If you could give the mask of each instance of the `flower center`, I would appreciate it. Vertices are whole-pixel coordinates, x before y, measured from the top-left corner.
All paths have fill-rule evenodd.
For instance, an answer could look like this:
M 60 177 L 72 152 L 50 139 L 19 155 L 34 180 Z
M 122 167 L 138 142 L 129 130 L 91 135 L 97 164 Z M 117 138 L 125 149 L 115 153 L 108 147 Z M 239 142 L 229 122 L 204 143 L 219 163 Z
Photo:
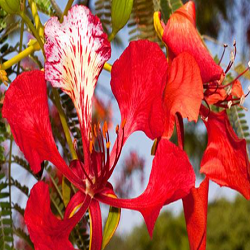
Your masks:
M 227 73 L 231 68 L 233 64 L 236 57 L 237 51 L 236 47 L 236 43 L 235 40 L 233 45 L 234 49 L 231 53 L 230 56 L 230 60 L 226 68 L 225 72 L 222 76 L 220 80 L 214 81 L 203 85 L 205 90 L 204 95 L 204 101 L 208 104 L 206 105 L 212 104 L 218 107 L 227 109 L 228 107 L 229 109 L 233 106 L 237 105 L 244 109 L 246 109 L 246 108 L 242 106 L 244 102 L 246 97 L 248 96 L 250 89 L 249 87 L 248 89 L 248 93 L 244 94 L 240 83 L 238 79 L 248 71 L 250 67 L 250 62 L 248 63 L 248 67 L 244 70 L 234 79 L 229 82 L 230 83 L 223 84 L 223 82 Z M 221 57 L 218 64 L 220 65 L 225 53 L 225 51 L 228 46 L 227 44 L 224 44 L 224 49 Z

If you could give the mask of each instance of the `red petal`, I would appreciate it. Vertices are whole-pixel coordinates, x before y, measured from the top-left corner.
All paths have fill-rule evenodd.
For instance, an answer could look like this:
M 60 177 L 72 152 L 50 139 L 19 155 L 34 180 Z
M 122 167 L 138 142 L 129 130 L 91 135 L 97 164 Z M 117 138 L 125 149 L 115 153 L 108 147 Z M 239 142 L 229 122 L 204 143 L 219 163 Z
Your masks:
M 91 227 L 89 249 L 92 250 L 101 250 L 102 246 L 102 220 L 99 202 L 93 199 L 91 203 L 89 208 L 90 222 Z
M 135 131 L 140 130 L 144 131 L 149 138 L 153 139 L 161 135 L 162 131 L 162 101 L 161 101 L 163 89 L 165 85 L 166 81 L 167 61 L 163 52 L 157 44 L 144 40 L 131 42 L 117 61 L 113 64 L 111 75 L 111 88 L 118 102 L 121 113 L 121 121 L 126 120 L 125 131 L 125 138 Z
M 46 24 L 45 29 L 45 35 L 46 39 L 45 50 L 47 60 L 45 64 L 45 79 L 50 81 L 54 87 L 59 87 L 70 96 L 73 101 L 77 111 L 83 134 L 83 139 L 89 140 L 89 133 L 91 129 L 92 109 L 92 99 L 97 80 L 105 62 L 110 58 L 111 53 L 110 44 L 105 33 L 103 32 L 102 25 L 98 17 L 92 15 L 89 9 L 84 6 L 76 5 L 68 11 L 68 15 L 64 17 L 63 23 L 60 23 L 56 17 L 52 17 Z
M 51 161 L 64 175 L 77 185 L 78 179 L 70 170 L 58 152 L 52 133 L 49 117 L 47 94 L 46 84 L 43 71 L 35 70 L 35 71 L 25 72 L 18 76 L 12 83 L 6 93 L 2 112 L 3 116 L 7 119 L 10 125 L 15 141 L 22 151 L 30 164 L 32 171 L 35 173 L 39 172 L 41 168 L 41 163 L 45 160 Z
M 161 209 L 164 204 L 168 204 L 186 196 L 194 185 L 195 181 L 195 175 L 191 165 L 185 152 L 181 150 L 170 141 L 162 139 L 159 143 L 153 163 L 148 185 L 143 194 L 136 198 L 132 199 L 117 199 L 109 197 L 105 193 L 94 196 L 99 200 L 112 206 L 126 208 L 140 211 L 144 218 L 149 232 L 152 237 L 152 234 L 155 222 Z
M 64 220 L 60 220 L 51 212 L 50 205 L 50 198 L 48 185 L 41 181 L 39 182 L 32 188 L 29 200 L 28 200 L 26 209 L 24 217 L 31 239 L 34 244 L 36 250 L 51 250 L 60 249 L 75 250 L 68 238 L 71 231 L 82 217 L 86 211 L 90 203 L 91 198 L 87 196 L 84 203 L 77 213 L 69 219 Z
M 239 80 L 237 80 L 233 82 L 232 91 L 231 90 L 231 95 L 236 97 L 238 98 L 242 98 L 240 97 L 244 96 L 244 92 L 243 91 L 242 86 Z
M 208 144 L 201 163 L 201 173 L 203 173 L 212 180 L 219 184 L 221 186 L 225 186 L 229 187 L 238 191 L 248 199 L 250 199 L 250 169 L 248 157 L 246 149 L 246 141 L 243 139 L 239 139 L 233 130 L 228 119 L 227 115 L 225 111 L 219 113 L 209 112 L 208 120 L 205 124 L 207 128 L 208 134 Z M 208 112 L 203 106 L 201 112 L 205 117 Z
M 171 137 L 174 127 L 175 119 L 175 115 L 178 111 L 183 118 L 188 118 L 189 121 L 197 121 L 200 107 L 203 96 L 203 86 L 198 66 L 194 58 L 190 54 L 186 53 L 182 53 L 177 57 L 173 60 L 170 70 L 166 87 L 164 93 L 164 102 L 165 118 L 165 131 L 164 133 L 167 138 Z
M 208 104 L 212 105 L 213 104 L 217 103 L 219 101 L 224 101 L 227 96 L 227 91 L 226 93 L 225 89 L 217 89 L 216 91 L 207 89 L 204 94 L 206 100 Z
M 175 12 L 171 16 L 168 22 L 165 27 L 162 39 L 166 44 L 171 52 L 172 55 L 177 56 L 183 52 L 189 52 L 195 59 L 199 65 L 202 78 L 203 82 L 210 82 L 216 80 L 220 80 L 223 71 L 221 67 L 215 63 L 213 59 L 204 45 L 201 39 L 199 34 L 196 29 L 194 20 L 195 16 L 194 7 L 195 9 L 194 3 L 190 1 Z
M 190 247 L 190 250 L 206 250 L 206 238 L 207 216 L 208 194 L 209 180 L 207 177 L 201 184 L 199 188 L 192 188 L 190 194 L 183 199 L 184 212 L 186 221 L 188 235 Z
M 79 204 L 83 203 L 86 198 L 86 196 L 83 192 L 79 191 L 70 199 L 70 200 L 65 211 L 64 218 L 69 218 L 71 214 L 74 210 Z

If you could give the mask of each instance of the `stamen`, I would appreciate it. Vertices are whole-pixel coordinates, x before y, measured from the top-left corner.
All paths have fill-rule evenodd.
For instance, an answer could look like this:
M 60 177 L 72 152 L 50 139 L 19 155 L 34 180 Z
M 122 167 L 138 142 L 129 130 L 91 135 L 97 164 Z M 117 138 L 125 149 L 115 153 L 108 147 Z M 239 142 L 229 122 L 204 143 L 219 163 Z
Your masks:
M 123 120 L 121 126 L 123 130 L 124 128 L 126 123 L 126 119 Z
M 227 103 L 228 108 L 230 109 L 232 105 L 233 104 L 231 100 Z
M 106 140 L 106 134 L 108 130 L 108 126 L 106 121 L 105 120 L 103 127 L 103 136 Z
M 225 51 L 228 46 L 227 44 L 224 44 L 224 47 L 222 55 L 219 61 L 218 65 L 220 65 L 225 53 Z
M 240 105 L 243 105 L 245 101 L 245 96 L 243 95 L 240 99 Z
M 227 95 L 230 95 L 232 91 L 232 88 L 233 87 L 229 86 L 226 91 Z
M 116 134 L 118 134 L 119 129 L 119 125 L 117 125 L 116 128 Z
M 94 135 L 97 139 L 97 131 L 96 124 L 94 124 Z
M 91 155 L 93 151 L 93 142 L 94 141 L 90 140 L 89 148 Z

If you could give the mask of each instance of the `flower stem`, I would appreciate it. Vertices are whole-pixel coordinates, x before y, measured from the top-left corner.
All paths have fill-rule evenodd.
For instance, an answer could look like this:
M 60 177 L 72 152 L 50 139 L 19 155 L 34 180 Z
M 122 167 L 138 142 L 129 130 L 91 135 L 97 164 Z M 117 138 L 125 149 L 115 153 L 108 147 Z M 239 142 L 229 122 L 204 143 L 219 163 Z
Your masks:
M 44 34 L 44 29 L 39 17 L 36 4 L 34 0 L 28 0 L 30 7 L 32 15 L 34 19 L 35 25 L 38 31 L 39 36 L 43 38 Z
M 61 24 L 62 23 L 65 15 L 67 15 L 68 11 L 71 7 L 74 1 L 75 0 L 69 0 L 67 3 L 67 4 L 62 15 L 60 19 Z
M 42 49 L 43 54 L 45 55 L 44 50 L 44 45 L 36 29 L 32 23 L 29 18 L 24 12 L 20 12 L 19 14 L 25 22 L 26 24 L 29 28 L 37 40 L 39 44 L 41 49 Z
M 5 70 L 9 68 L 13 65 L 17 63 L 23 59 L 24 58 L 31 54 L 35 51 L 40 50 L 40 46 L 39 46 L 38 42 L 35 42 L 35 43 L 24 50 L 17 55 L 12 58 L 4 63 L 2 65 L 2 69 Z
M 116 34 L 116 33 L 112 31 L 112 33 L 108 36 L 108 40 L 111 42 L 114 38 Z
M 66 118 L 61 105 L 60 101 L 60 97 L 57 90 L 54 87 L 53 90 L 53 94 L 55 98 L 55 103 L 59 113 L 60 118 L 65 135 L 73 160 L 78 159 L 77 155 L 72 142 L 71 137 L 67 123 Z
M 111 72 L 112 68 L 112 65 L 107 63 L 105 63 L 103 68 L 107 71 L 110 72 Z

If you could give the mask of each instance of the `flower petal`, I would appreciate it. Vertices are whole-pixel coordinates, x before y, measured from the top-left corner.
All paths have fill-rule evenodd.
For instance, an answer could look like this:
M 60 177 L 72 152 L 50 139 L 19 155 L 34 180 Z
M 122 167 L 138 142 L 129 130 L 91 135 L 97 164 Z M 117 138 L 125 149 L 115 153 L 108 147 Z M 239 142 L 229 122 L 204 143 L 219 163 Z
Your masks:
M 124 131 L 126 139 L 133 131 L 142 130 L 149 138 L 153 139 L 161 135 L 163 122 L 162 117 L 162 94 L 166 81 L 167 61 L 163 52 L 157 44 L 146 40 L 141 40 L 139 41 L 131 42 L 117 61 L 113 65 L 111 73 L 111 88 L 118 102 L 121 114 L 121 121 L 126 120 L 125 131 Z
M 213 104 L 217 103 L 218 101 L 222 101 L 226 99 L 227 95 L 227 93 L 225 89 L 218 89 L 216 90 L 212 89 L 214 90 L 207 89 L 204 93 L 205 98 L 208 104 L 212 105 Z
M 201 102 L 203 98 L 203 86 L 200 74 L 199 68 L 194 58 L 188 53 L 182 53 L 174 59 L 171 65 L 169 74 L 168 79 L 164 93 L 164 99 L 165 123 L 165 130 L 164 135 L 168 138 L 170 138 L 173 132 L 175 120 L 175 115 L 178 111 L 183 118 L 188 118 L 189 121 L 197 121 L 199 113 Z
M 154 225 L 160 211 L 163 205 L 168 204 L 184 197 L 189 193 L 191 188 L 194 187 L 195 179 L 195 175 L 191 165 L 185 152 L 180 149 L 168 140 L 161 139 L 159 143 L 153 163 L 152 169 L 147 187 L 143 194 L 136 198 L 132 199 L 118 199 L 110 197 L 104 192 L 95 196 L 99 200 L 112 206 L 126 208 L 140 211 L 144 218 L 149 232 L 152 237 Z
M 162 39 L 168 47 L 171 55 L 176 56 L 183 52 L 188 52 L 194 57 L 198 64 L 200 68 L 201 75 L 203 82 L 208 82 L 216 80 L 220 80 L 221 76 L 223 75 L 223 71 L 221 67 L 215 63 L 213 59 L 204 45 L 197 30 L 195 26 L 195 7 L 194 2 L 190 1 L 184 5 L 172 14 L 165 27 Z
M 233 82 L 232 88 L 231 95 L 236 97 L 238 98 L 240 98 L 245 95 L 244 94 L 242 87 L 242 86 L 239 80 L 237 80 Z
M 102 246 L 102 220 L 99 202 L 97 200 L 93 199 L 91 202 L 89 209 L 90 225 L 90 238 L 89 249 L 92 250 L 101 250 Z
M 210 179 L 214 181 L 221 186 L 226 186 L 236 190 L 240 192 L 245 198 L 250 199 L 250 169 L 248 157 L 246 149 L 246 141 L 243 139 L 239 139 L 233 130 L 231 126 L 227 116 L 226 111 L 223 111 L 219 113 L 210 112 L 208 117 L 208 121 L 204 122 L 207 128 L 208 134 L 208 144 L 201 163 L 201 168 L 200 172 L 205 174 Z M 208 111 L 205 107 L 202 107 L 201 112 L 205 118 Z
M 190 247 L 190 250 L 206 250 L 206 238 L 207 216 L 208 194 L 209 180 L 207 177 L 200 185 L 199 188 L 192 188 L 190 194 L 183 199 L 184 212 L 186 221 L 188 235 Z
M 44 72 L 37 70 L 25 72 L 18 76 L 12 83 L 6 93 L 2 111 L 3 116 L 7 119 L 10 125 L 12 133 L 16 143 L 24 154 L 29 163 L 32 170 L 35 173 L 39 172 L 41 168 L 41 163 L 45 160 L 52 162 L 63 174 L 75 184 L 77 185 L 78 179 L 69 169 L 65 162 L 60 155 L 57 149 L 52 133 L 49 117 L 47 94 L 46 84 L 44 76 Z
M 41 181 L 32 188 L 29 200 L 28 200 L 26 209 L 24 217 L 31 239 L 34 244 L 36 250 L 56 250 L 54 249 L 62 250 L 60 249 L 75 250 L 68 238 L 71 231 L 82 217 L 86 211 L 90 203 L 91 198 L 88 195 L 86 198 L 83 205 L 75 215 L 69 219 L 61 220 L 57 218 L 51 211 L 50 206 L 50 198 L 48 185 Z
M 84 6 L 78 6 L 76 5 L 69 10 L 68 15 L 64 17 L 64 22 L 60 23 L 56 17 L 52 17 L 47 23 L 45 27 L 45 35 L 46 39 L 45 50 L 47 60 L 45 64 L 45 79 L 50 81 L 54 87 L 59 87 L 70 96 L 73 101 L 77 111 L 84 139 L 88 139 L 91 128 L 92 108 L 92 98 L 99 74 L 104 64 L 110 57 L 111 51 L 109 42 L 107 39 L 107 35 L 103 32 L 100 20 L 89 11 L 89 9 Z

